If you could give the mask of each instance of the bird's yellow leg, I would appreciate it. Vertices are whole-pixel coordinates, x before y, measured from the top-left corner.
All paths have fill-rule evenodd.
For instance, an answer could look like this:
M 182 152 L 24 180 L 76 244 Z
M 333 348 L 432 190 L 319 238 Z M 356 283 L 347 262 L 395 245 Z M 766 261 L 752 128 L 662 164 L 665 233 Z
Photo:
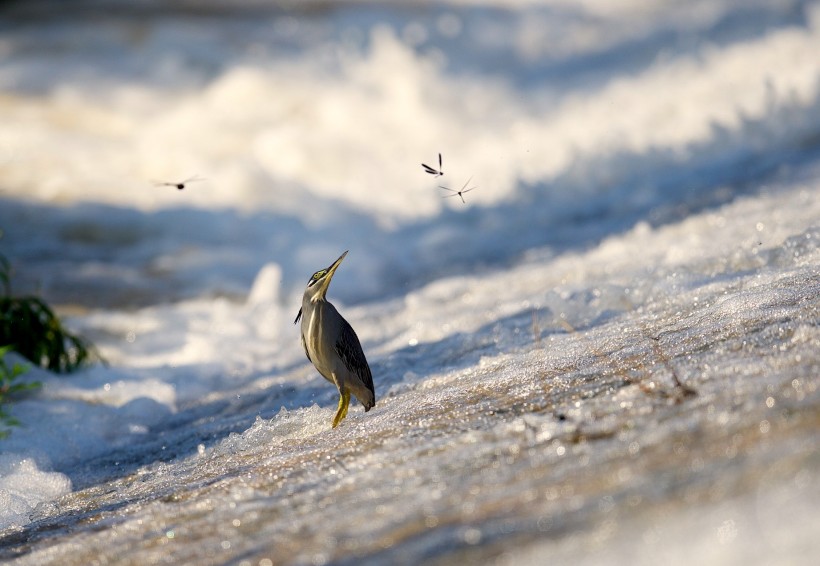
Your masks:
M 333 419 L 332 424 L 332 428 L 336 428 L 340 422 L 344 419 L 347 414 L 350 400 L 351 393 L 347 390 L 343 390 L 345 391 L 340 391 L 340 397 L 339 402 L 338 409 Z

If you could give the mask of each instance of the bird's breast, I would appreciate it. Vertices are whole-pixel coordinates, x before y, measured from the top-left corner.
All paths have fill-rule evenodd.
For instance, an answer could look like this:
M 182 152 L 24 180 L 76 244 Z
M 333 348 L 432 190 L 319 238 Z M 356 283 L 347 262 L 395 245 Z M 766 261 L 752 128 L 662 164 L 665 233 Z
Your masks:
M 328 347 L 332 348 L 332 344 L 327 341 L 324 331 L 325 305 L 323 301 L 317 301 L 317 303 L 310 308 L 305 310 L 311 314 L 303 317 L 302 325 L 302 329 L 307 349 L 311 359 L 319 372 L 324 376 L 329 379 L 331 374 L 332 368 L 326 367 L 323 361 L 332 359 L 331 353 L 326 351 Z

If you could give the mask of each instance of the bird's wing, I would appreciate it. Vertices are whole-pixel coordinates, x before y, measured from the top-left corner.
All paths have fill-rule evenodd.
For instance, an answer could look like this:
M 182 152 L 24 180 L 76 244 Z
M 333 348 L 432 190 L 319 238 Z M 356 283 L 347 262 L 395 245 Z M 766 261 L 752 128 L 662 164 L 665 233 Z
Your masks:
M 349 371 L 357 376 L 370 392 L 375 394 L 371 371 L 357 336 L 349 323 L 342 318 L 342 328 L 335 345 L 335 350 L 342 360 Z
M 312 363 L 313 363 L 308 351 L 307 347 L 303 333 L 300 333 L 300 340 L 306 355 L 307 359 Z M 301 315 L 301 310 L 300 313 Z

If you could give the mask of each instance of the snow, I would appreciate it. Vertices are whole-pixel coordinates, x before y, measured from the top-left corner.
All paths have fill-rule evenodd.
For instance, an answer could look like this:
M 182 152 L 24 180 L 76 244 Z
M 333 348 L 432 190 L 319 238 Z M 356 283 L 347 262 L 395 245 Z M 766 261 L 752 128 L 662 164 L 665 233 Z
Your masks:
M 812 2 L 495 1 L 441 3 L 242 6 L 121 4 L 106 18 L 81 9 L 68 20 L 11 8 L 0 19 L 0 251 L 13 262 L 15 292 L 37 291 L 60 309 L 69 327 L 94 341 L 107 362 L 66 377 L 32 368 L 24 377 L 44 386 L 8 408 L 23 424 L 0 442 L 0 557 L 24 564 L 105 562 L 160 563 L 541 562 L 732 563 L 808 563 L 817 552 L 817 438 L 820 362 L 820 152 L 820 6 Z M 338 395 L 305 359 L 294 323 L 307 277 L 349 249 L 328 294 L 359 335 L 373 371 L 378 403 L 367 415 L 356 403 L 339 429 L 329 428 Z M 470 177 L 477 190 L 444 200 L 438 185 L 458 188 Z M 435 179 L 421 169 L 441 152 L 445 176 Z M 195 176 L 204 178 L 179 189 L 154 184 Z

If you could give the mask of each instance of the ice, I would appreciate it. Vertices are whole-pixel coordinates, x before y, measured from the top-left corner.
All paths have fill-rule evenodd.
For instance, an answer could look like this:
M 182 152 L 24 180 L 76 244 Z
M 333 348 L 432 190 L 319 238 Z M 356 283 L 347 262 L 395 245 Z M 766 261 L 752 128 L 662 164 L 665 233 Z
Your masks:
M 70 328 L 92 339 L 107 361 L 67 377 L 32 368 L 22 379 L 43 382 L 40 391 L 16 399 L 7 410 L 23 424 L 0 442 L 0 559 L 22 564 L 155 563 L 435 563 L 466 562 L 809 563 L 816 553 L 817 421 L 820 338 L 820 167 L 817 148 L 820 129 L 820 10 L 814 2 L 721 1 L 669 2 L 544 0 L 523 2 L 370 3 L 203 6 L 114 3 L 107 17 L 88 18 L 84 2 L 66 19 L 14 5 L 0 17 L 0 251 L 11 260 L 15 293 L 38 292 L 57 308 Z M 341 427 L 330 429 L 339 393 L 305 359 L 294 322 L 307 278 L 349 249 L 328 295 L 356 330 L 374 373 L 378 404 L 366 414 L 355 400 Z M 460 199 L 443 199 L 438 184 L 458 188 L 470 177 L 477 188 Z M 433 178 L 421 168 L 442 153 L 444 177 Z M 181 190 L 153 183 L 202 177 Z

